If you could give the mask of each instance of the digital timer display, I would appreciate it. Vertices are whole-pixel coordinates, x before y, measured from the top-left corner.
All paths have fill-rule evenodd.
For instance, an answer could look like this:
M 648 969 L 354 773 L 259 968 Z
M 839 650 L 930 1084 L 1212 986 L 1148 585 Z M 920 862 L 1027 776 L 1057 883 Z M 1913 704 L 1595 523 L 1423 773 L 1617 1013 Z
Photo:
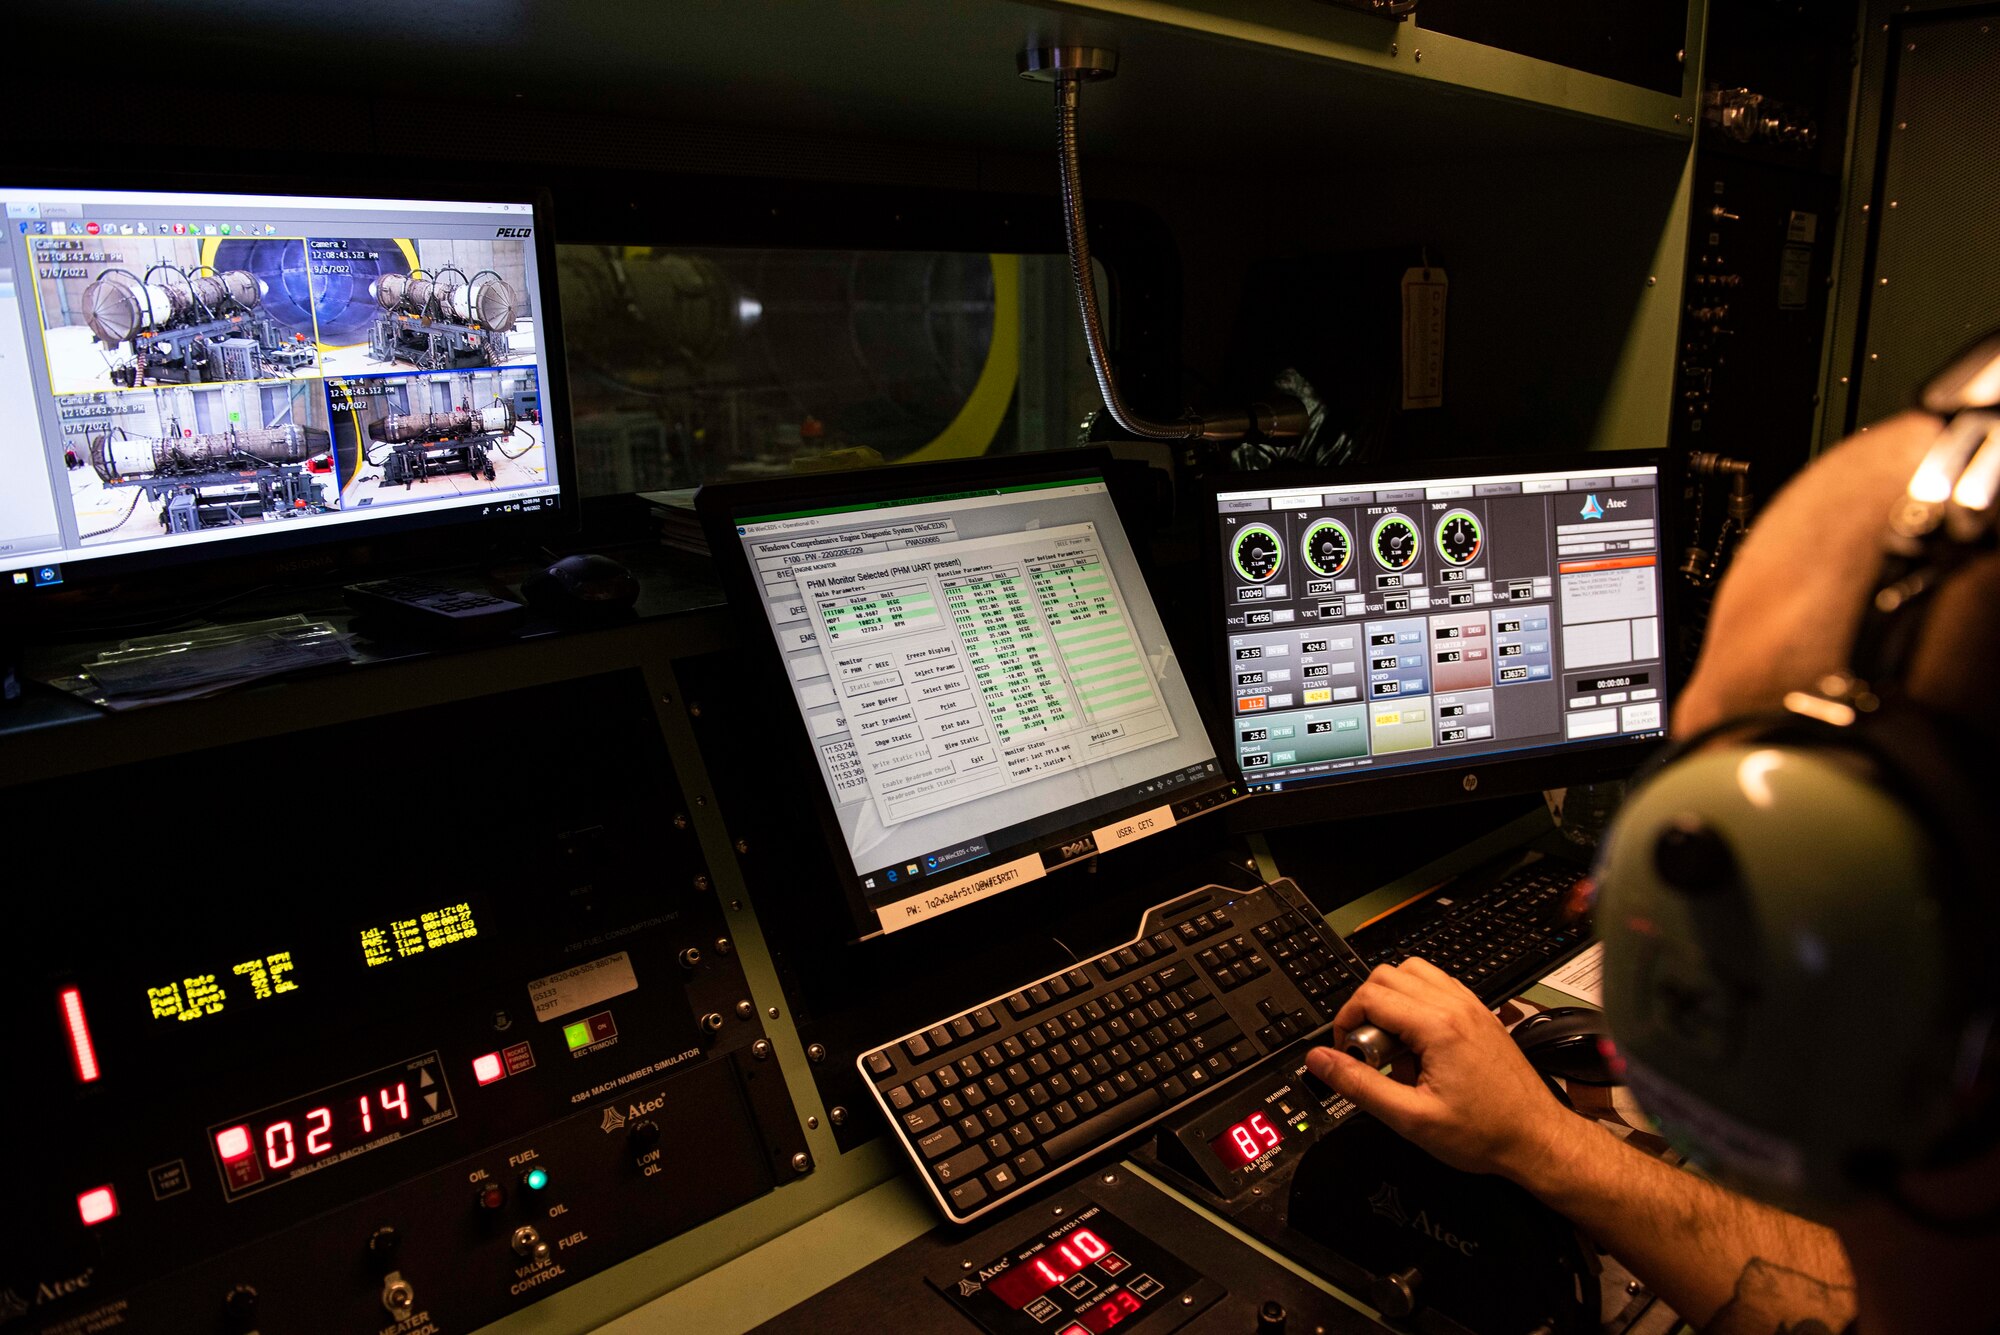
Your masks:
M 928 1276 L 930 1283 L 992 1335 L 1101 1335 L 1138 1326 L 1169 1305 L 1183 1320 L 1211 1304 L 1223 1291 L 1149 1238 L 1099 1206 L 1088 1205 L 1039 1235 L 1031 1236 L 983 1266 L 963 1268 L 955 1261 Z
M 222 1177 L 226 1199 L 233 1201 L 344 1161 L 457 1117 L 438 1053 L 433 1051 L 338 1083 L 210 1128 L 210 1146 Z
M 1260 1112 L 1255 1112 L 1246 1119 L 1227 1128 L 1209 1142 L 1211 1150 L 1231 1170 L 1247 1167 L 1279 1149 L 1283 1139 L 1282 1133 Z
M 988 1287 L 992 1294 L 1013 1309 L 1019 1310 L 1037 1297 L 1078 1274 L 1110 1253 L 1111 1249 L 1092 1229 L 1078 1229 L 1063 1240 L 1050 1246 L 1026 1263 L 1014 1266 L 993 1280 Z

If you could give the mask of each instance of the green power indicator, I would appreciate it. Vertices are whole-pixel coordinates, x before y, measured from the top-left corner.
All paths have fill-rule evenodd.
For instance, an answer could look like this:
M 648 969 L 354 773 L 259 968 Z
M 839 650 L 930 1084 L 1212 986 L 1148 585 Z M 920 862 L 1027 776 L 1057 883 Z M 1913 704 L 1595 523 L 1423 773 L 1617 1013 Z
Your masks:
M 591 1029 L 587 1021 L 579 1021 L 564 1026 L 564 1037 L 569 1050 L 574 1051 L 587 1045 L 592 1041 Z
M 540 1191 L 546 1186 L 549 1180 L 549 1175 L 545 1170 L 538 1167 L 529 1170 L 523 1179 L 523 1183 L 529 1190 Z

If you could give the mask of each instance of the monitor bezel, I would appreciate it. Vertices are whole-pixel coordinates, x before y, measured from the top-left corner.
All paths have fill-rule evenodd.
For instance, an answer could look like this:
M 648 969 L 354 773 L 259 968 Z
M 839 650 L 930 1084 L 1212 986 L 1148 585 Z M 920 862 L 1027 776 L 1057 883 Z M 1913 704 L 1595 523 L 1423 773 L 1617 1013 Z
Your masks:
M 1224 493 L 1265 489 L 1329 489 L 1391 481 L 1421 481 L 1425 478 L 1572 470 L 1589 466 L 1657 468 L 1664 696 L 1669 729 L 1682 684 L 1676 642 L 1679 626 L 1669 555 L 1678 532 L 1681 478 L 1674 453 L 1663 448 L 1447 459 L 1218 474 L 1204 479 L 1206 599 L 1213 634 L 1204 662 L 1209 704 L 1226 730 L 1225 764 L 1233 779 L 1251 789 L 1250 799 L 1233 808 L 1227 822 L 1234 831 L 1274 829 L 1382 813 L 1433 808 L 1626 776 L 1662 743 L 1659 739 L 1616 738 L 1525 753 L 1487 753 L 1453 764 L 1448 761 L 1279 782 L 1283 788 L 1256 787 L 1238 766 L 1233 713 L 1222 698 L 1227 689 L 1226 656 L 1217 646 L 1226 636 L 1226 581 L 1220 558 L 1225 534 L 1217 499 Z
M 1107 449 L 1093 449 L 971 458 L 777 479 L 707 484 L 694 498 L 717 576 L 744 640 L 750 645 L 765 686 L 784 700 L 784 749 L 793 764 L 812 776 L 811 795 L 819 830 L 840 881 L 857 942 L 888 934 L 860 888 L 863 873 L 848 848 L 835 805 L 821 776 L 809 729 L 800 713 L 749 562 L 736 529 L 739 517 L 801 505 L 865 505 L 929 491 L 961 490 L 987 482 L 1024 483 L 1093 477 L 1104 482 L 1195 705 L 1195 715 L 1217 762 L 1216 776 L 1175 789 L 1170 797 L 1143 799 L 1065 826 L 1006 853 L 993 849 L 990 865 L 1041 855 L 1047 876 L 1089 861 L 1098 850 L 1085 850 L 1049 863 L 1047 855 L 1110 823 L 1157 807 L 1215 794 L 1225 796 L 1212 810 L 1241 799 L 1241 786 L 1230 774 L 1213 712 L 1201 708 L 1198 677 L 1184 643 L 1154 593 L 1155 569 L 1135 521 L 1143 514 L 1143 495 L 1137 484 L 1146 467 L 1116 461 Z M 1005 904 L 1023 885 L 932 916 L 932 922 Z M 913 923 L 902 931 L 923 929 L 925 923 Z
M 400 515 L 388 510 L 364 523 L 254 534 L 234 540 L 62 561 L 64 581 L 54 587 L 6 589 L 0 605 L 24 632 L 57 635 L 135 613 L 142 616 L 169 602 L 200 601 L 276 584 L 309 583 L 423 564 L 472 562 L 494 551 L 556 540 L 580 527 L 581 505 L 562 331 L 552 194 L 546 185 L 504 185 L 493 181 L 435 180 L 422 183 L 355 176 L 311 177 L 183 172 L 113 172 L 22 165 L 11 173 L 13 186 L 78 193 L 177 192 L 230 195 L 284 195 L 319 199 L 410 200 L 530 204 L 533 252 L 540 276 L 536 336 L 547 362 L 540 389 L 545 441 L 555 466 L 557 505 L 531 513 L 483 516 L 452 510 Z

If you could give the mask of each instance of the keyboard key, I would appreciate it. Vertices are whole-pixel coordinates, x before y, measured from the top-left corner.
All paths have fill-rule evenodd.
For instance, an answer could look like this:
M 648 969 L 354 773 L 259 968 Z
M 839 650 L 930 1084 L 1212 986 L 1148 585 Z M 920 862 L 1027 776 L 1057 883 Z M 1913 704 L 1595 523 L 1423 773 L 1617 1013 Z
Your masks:
M 957 1149 L 964 1143 L 957 1129 L 951 1126 L 941 1126 L 918 1138 L 916 1142 L 919 1151 L 927 1158 L 936 1159 Z
M 949 1030 L 944 1025 L 935 1026 L 927 1031 L 925 1036 L 933 1050 L 941 1050 L 952 1045 L 953 1039 Z
M 985 1138 L 982 1143 L 984 1147 L 996 1159 L 1006 1157 L 1014 1152 L 1014 1148 L 1009 1138 L 1002 1134 L 996 1133 Z
M 905 1051 L 912 1061 L 919 1061 L 928 1055 L 930 1051 L 930 1045 L 923 1036 L 915 1036 L 906 1040 L 903 1045 Z
M 1058 1133 L 1041 1146 L 1041 1151 L 1051 1164 L 1061 1164 L 1090 1152 L 1125 1129 L 1137 1124 L 1164 1107 L 1166 1102 L 1158 1091 L 1149 1089 L 1113 1107 Z
M 964 1106 L 959 1097 L 954 1094 L 946 1094 L 938 1100 L 936 1106 L 940 1117 L 947 1119 L 955 1119 L 963 1114 Z
M 1056 1125 L 1051 1115 L 1046 1111 L 1038 1111 L 1030 1118 L 1029 1125 L 1037 1135 L 1045 1137 L 1056 1133 Z
M 1049 1005 L 1052 999 L 1046 987 L 1039 984 L 1035 984 L 1026 989 L 1023 994 L 1027 1001 L 1030 1009 L 1038 1009 Z
M 1003 1193 L 1012 1189 L 1018 1184 L 1017 1176 L 1010 1165 L 1001 1164 L 988 1171 L 984 1176 L 985 1183 L 996 1193 Z
M 982 1006 L 970 1014 L 975 1027 L 980 1032 L 986 1032 L 998 1027 L 999 1021 L 990 1008 Z
M 947 1193 L 955 1209 L 962 1214 L 970 1212 L 988 1199 L 989 1193 L 983 1184 L 977 1179 L 972 1179 L 950 1187 Z
M 982 1169 L 990 1160 L 984 1149 L 976 1145 L 962 1150 L 957 1154 L 933 1164 L 933 1171 L 940 1181 L 947 1184 Z
M 1058 999 L 1067 997 L 1072 989 L 1069 984 L 1063 976 L 1059 975 L 1048 979 L 1044 985 L 1050 997 Z
M 1076 990 L 1087 990 L 1092 986 L 1089 978 L 1082 968 L 1068 970 L 1063 976 L 1070 986 Z
M 1047 1167 L 1043 1157 L 1038 1151 L 1028 1150 L 1015 1157 L 1012 1161 L 1012 1165 L 1020 1179 L 1026 1179 L 1042 1172 Z
M 1026 1122 L 1021 1122 L 1010 1127 L 1007 1133 L 1010 1139 L 1017 1148 L 1026 1148 L 1032 1146 L 1035 1140 L 1034 1133 Z
M 911 1135 L 918 1135 L 929 1131 L 940 1124 L 941 1119 L 935 1107 L 927 1104 L 903 1114 L 903 1123 Z
M 976 1030 L 972 1021 L 967 1017 L 961 1016 L 951 1021 L 949 1026 L 956 1040 L 963 1041 L 975 1036 Z
M 888 1096 L 891 1107 L 899 1111 L 910 1108 L 914 1102 L 914 1097 L 907 1086 L 899 1086 L 889 1092 Z
M 912 1092 L 919 1098 L 926 1101 L 936 1096 L 937 1090 L 935 1083 L 929 1076 L 919 1076 L 911 1085 Z
M 879 1079 L 893 1074 L 895 1069 L 893 1061 L 884 1053 L 876 1052 L 868 1055 L 866 1059 L 867 1068 L 873 1076 Z
M 1024 1017 L 1032 1008 L 1025 993 L 1018 992 L 1005 999 L 1005 1005 L 1010 1014 L 1017 1018 Z

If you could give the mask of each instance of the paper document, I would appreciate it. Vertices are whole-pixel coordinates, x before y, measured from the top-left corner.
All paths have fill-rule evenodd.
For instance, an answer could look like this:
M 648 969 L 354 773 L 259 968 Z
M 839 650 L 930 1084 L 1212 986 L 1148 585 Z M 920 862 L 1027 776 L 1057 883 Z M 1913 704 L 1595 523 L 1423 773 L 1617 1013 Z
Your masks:
M 1595 1006 L 1602 1006 L 1603 944 L 1595 943 L 1560 967 L 1540 980 L 1543 984 Z

